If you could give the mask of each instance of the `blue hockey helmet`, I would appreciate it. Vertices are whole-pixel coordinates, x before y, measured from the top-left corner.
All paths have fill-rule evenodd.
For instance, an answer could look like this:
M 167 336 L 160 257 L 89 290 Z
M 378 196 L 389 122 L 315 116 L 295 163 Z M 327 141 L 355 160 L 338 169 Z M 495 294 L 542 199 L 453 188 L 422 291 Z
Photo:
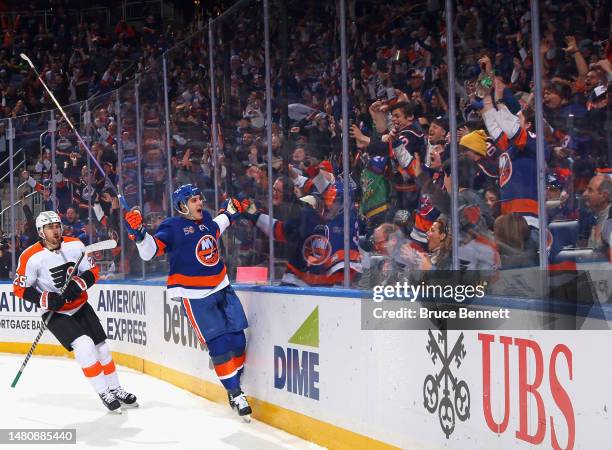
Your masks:
M 172 197 L 172 204 L 174 209 L 181 214 L 186 214 L 188 213 L 186 205 L 188 200 L 192 197 L 196 196 L 200 196 L 204 199 L 200 189 L 196 186 L 192 184 L 186 184 L 181 186 L 173 192 Z

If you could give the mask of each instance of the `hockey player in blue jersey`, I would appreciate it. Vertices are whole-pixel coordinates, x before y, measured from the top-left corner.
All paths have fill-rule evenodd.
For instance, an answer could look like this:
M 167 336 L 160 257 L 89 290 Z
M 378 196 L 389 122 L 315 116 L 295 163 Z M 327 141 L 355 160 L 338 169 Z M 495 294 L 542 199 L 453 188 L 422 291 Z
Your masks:
M 220 236 L 238 217 L 242 211 L 242 204 L 236 199 L 226 199 L 219 214 L 214 219 L 204 208 L 201 190 L 194 185 L 186 184 L 174 191 L 172 198 L 173 207 L 179 215 L 165 219 L 153 236 L 145 230 L 141 213 L 137 208 L 125 213 L 129 231 L 135 241 L 141 258 L 146 261 L 165 253 L 169 261 L 169 273 L 167 281 L 168 297 L 181 298 L 184 310 L 200 341 L 207 346 L 218 377 L 227 391 L 230 405 L 237 409 L 239 416 L 248 416 L 252 411 L 239 384 L 244 365 L 246 340 L 244 330 L 249 325 L 239 299 L 230 285 L 225 264 L 221 257 L 218 243 Z

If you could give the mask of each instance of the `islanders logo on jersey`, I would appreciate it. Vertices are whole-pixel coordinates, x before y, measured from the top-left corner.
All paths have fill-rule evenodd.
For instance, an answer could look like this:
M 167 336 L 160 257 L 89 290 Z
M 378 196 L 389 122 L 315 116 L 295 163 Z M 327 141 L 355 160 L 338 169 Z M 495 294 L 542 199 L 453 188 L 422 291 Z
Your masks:
M 205 266 L 209 267 L 214 266 L 219 262 L 220 258 L 220 254 L 216 239 L 211 235 L 208 234 L 201 237 L 196 246 L 195 255 L 198 261 Z
M 305 261 L 311 266 L 318 266 L 324 264 L 330 258 L 332 251 L 332 246 L 329 240 L 329 229 L 325 225 L 323 230 L 321 230 L 321 227 L 316 227 L 314 232 L 319 231 L 323 231 L 325 234 L 312 234 L 303 242 L 302 254 Z
M 500 187 L 502 187 L 509 182 L 512 176 L 512 162 L 510 156 L 506 153 L 502 153 L 499 158 L 499 183 Z

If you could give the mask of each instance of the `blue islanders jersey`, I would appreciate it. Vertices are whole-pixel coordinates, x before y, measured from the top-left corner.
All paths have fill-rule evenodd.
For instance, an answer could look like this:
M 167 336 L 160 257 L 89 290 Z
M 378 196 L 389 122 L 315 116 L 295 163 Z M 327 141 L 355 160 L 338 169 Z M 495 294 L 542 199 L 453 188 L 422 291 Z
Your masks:
M 500 151 L 499 160 L 499 178 L 501 209 L 502 214 L 517 213 L 525 217 L 529 225 L 537 227 L 538 206 L 536 147 L 535 134 L 521 128 L 513 138 L 509 138 L 503 133 L 495 144 Z
M 288 256 L 287 270 L 283 278 L 284 282 L 305 286 L 330 286 L 343 283 L 344 257 L 343 213 L 338 213 L 332 220 L 324 220 L 312 207 L 302 207 L 299 216 L 284 222 L 273 219 L 273 238 L 279 242 L 296 242 L 295 252 Z M 350 220 L 350 231 L 351 235 L 349 256 L 351 278 L 361 271 L 360 257 L 357 245 L 357 233 L 358 227 L 356 211 L 352 210 Z M 261 214 L 256 225 L 269 235 L 269 215 Z
M 435 221 L 439 217 L 441 213 L 435 206 L 432 201 L 431 194 L 429 193 L 420 192 L 418 208 L 415 212 L 414 220 L 414 224 L 409 237 L 414 241 L 418 242 L 425 251 L 427 242 L 427 233 Z M 444 182 L 444 177 L 443 172 L 436 171 L 431 174 L 431 183 L 439 186 L 444 189 L 443 180 Z
M 167 253 L 169 261 L 169 274 L 167 280 L 168 295 L 172 298 L 177 297 L 193 299 L 205 297 L 229 285 L 226 267 L 221 257 L 219 243 L 220 235 L 230 223 L 228 218 L 224 213 L 213 219 L 207 211 L 203 211 L 203 218 L 200 222 L 176 216 L 165 219 L 161 224 L 152 239 L 156 247 L 155 256 Z

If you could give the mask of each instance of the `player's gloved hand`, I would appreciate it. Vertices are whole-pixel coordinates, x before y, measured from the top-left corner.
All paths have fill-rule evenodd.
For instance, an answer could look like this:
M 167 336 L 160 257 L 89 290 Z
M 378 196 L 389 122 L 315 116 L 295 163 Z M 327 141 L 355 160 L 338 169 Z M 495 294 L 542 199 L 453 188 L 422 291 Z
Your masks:
M 77 276 L 73 276 L 63 293 L 64 299 L 68 302 L 72 302 L 80 296 L 83 291 L 87 290 L 87 285 L 85 281 L 81 278 Z
M 246 218 L 254 224 L 256 224 L 258 219 L 261 214 L 261 212 L 257 206 L 254 200 L 248 199 L 242 200 L 243 211 L 242 216 Z
M 65 304 L 65 300 L 62 294 L 54 292 L 45 291 L 41 294 L 40 301 L 40 307 L 49 310 L 56 311 L 60 309 Z
M 128 235 L 129 238 L 137 242 L 141 242 L 145 238 L 146 230 L 143 223 L 143 218 L 141 212 L 137 209 L 133 209 L 129 211 L 124 214 L 124 218 L 126 223 Z
M 243 211 L 243 207 L 241 202 L 235 198 L 229 198 L 224 201 L 221 207 L 219 213 L 225 213 L 231 221 L 229 222 L 234 222 L 240 215 Z

